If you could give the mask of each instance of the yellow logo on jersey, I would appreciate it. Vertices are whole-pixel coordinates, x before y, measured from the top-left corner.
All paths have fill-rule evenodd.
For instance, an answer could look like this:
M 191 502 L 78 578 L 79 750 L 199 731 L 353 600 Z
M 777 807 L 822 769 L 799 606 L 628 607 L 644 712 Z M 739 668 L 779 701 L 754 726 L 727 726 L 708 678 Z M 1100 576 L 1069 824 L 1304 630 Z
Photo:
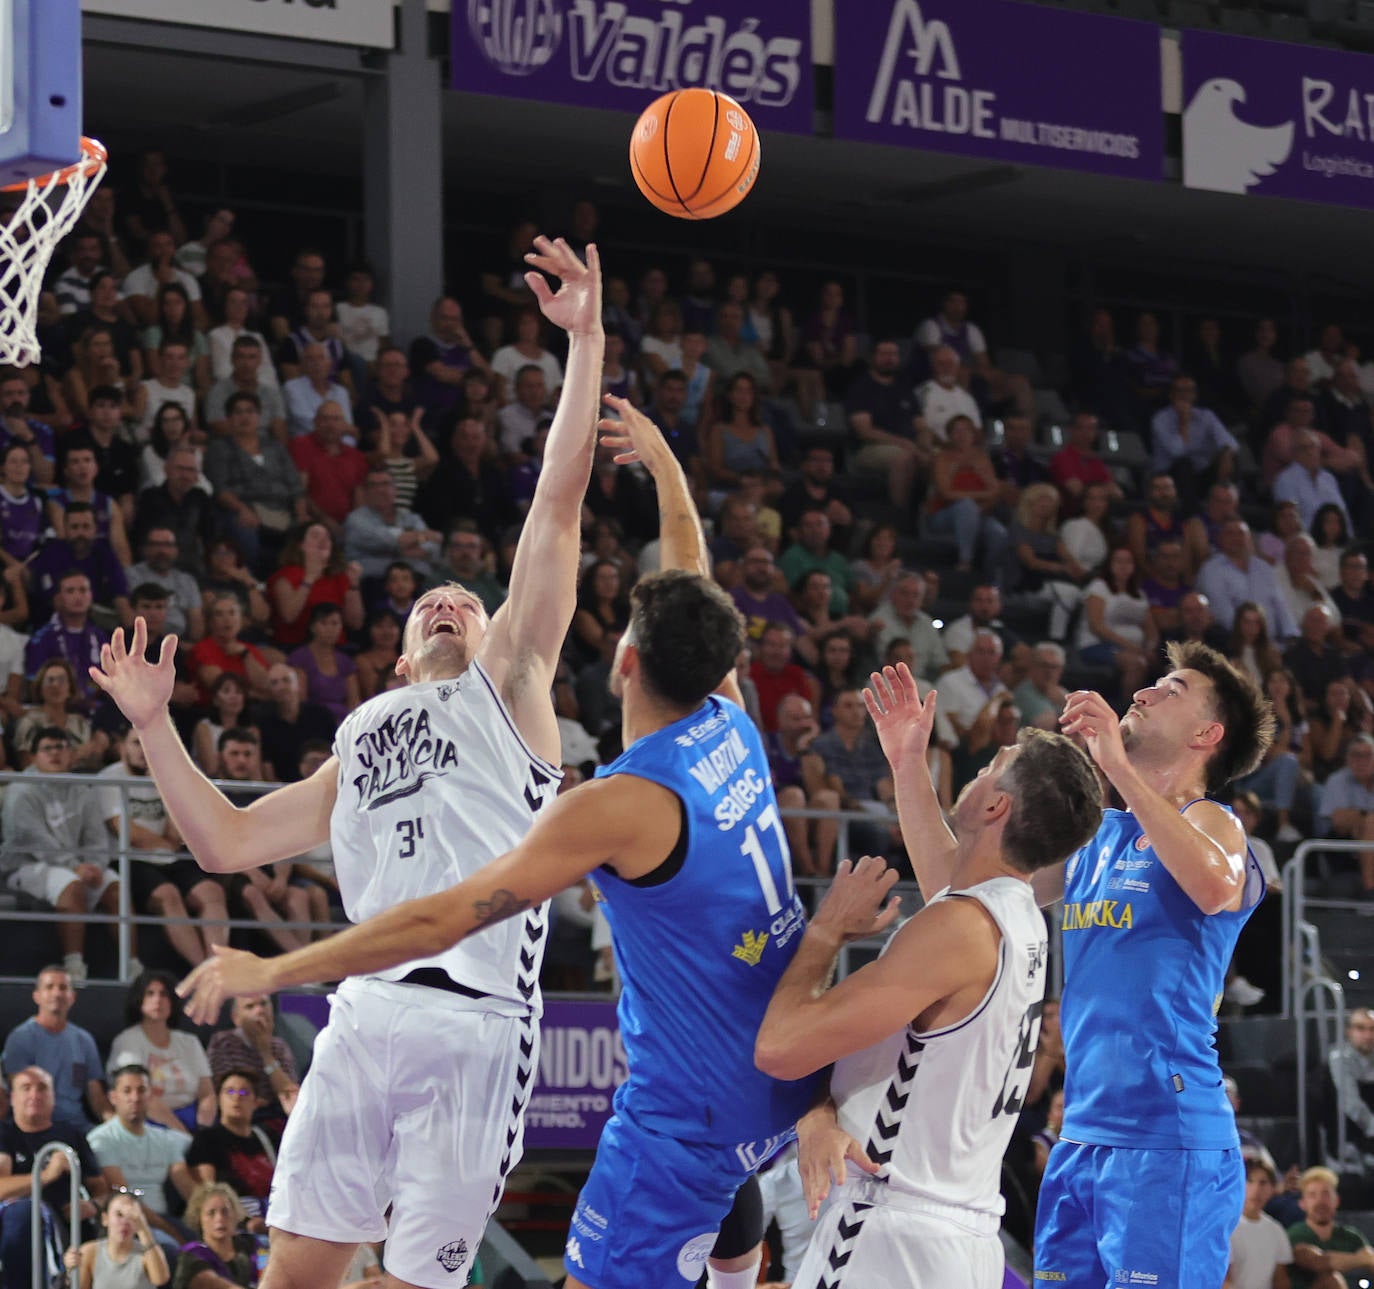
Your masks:
M 1117 900 L 1096 900 L 1082 903 L 1065 903 L 1062 928 L 1064 932 L 1103 927 L 1109 927 L 1113 929 L 1130 929 L 1133 925 L 1133 908 L 1131 903 Z
M 1216 994 L 1212 1007 L 1212 1014 L 1215 1016 L 1219 1014 L 1220 1007 L 1224 998 L 1224 992 Z
M 756 934 L 751 931 L 746 931 L 742 937 L 742 943 L 733 947 L 732 956 L 741 960 L 751 966 L 758 965 L 769 938 L 767 931 Z

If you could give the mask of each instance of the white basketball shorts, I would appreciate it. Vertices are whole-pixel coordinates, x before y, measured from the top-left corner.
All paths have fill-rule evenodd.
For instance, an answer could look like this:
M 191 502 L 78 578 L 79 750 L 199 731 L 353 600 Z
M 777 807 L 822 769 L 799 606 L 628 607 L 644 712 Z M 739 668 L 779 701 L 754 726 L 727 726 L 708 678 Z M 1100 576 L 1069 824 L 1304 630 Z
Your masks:
M 855 1202 L 842 1195 L 819 1219 L 792 1289 L 1003 1289 L 1005 1260 L 995 1220 L 990 1223 L 970 1213 L 968 1225 L 957 1219 L 966 1211 L 932 1204 L 927 1211 Z
M 386 1241 L 386 1269 L 401 1280 L 430 1289 L 464 1285 L 488 1220 L 497 1205 L 506 1177 L 523 1151 L 523 1117 L 538 1062 L 538 1019 L 483 1009 L 483 1002 L 420 986 L 366 979 L 346 981 L 332 1000 L 331 1022 L 316 1040 L 311 1067 L 287 1126 L 275 1172 L 267 1216 L 269 1225 L 293 1234 L 341 1243 Z M 383 1214 L 392 1206 L 389 1230 Z

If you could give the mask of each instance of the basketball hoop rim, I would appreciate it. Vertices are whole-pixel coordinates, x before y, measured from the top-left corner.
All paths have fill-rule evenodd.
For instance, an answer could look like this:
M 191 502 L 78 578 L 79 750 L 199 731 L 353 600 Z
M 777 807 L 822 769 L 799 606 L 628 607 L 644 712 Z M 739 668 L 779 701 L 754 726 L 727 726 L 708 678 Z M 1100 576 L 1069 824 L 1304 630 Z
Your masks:
M 83 135 L 81 142 L 82 158 L 70 165 L 26 181 L 0 187 L 0 192 L 22 192 L 32 187 L 44 187 L 51 184 L 66 185 L 80 173 L 90 178 L 108 163 L 108 151 L 101 141 Z

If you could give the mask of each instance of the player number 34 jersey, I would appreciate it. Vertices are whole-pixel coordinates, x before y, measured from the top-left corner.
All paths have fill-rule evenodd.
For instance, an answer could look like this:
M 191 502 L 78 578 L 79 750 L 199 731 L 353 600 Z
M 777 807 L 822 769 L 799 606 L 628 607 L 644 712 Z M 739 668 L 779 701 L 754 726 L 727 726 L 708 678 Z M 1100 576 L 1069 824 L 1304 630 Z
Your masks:
M 486 672 L 474 661 L 459 679 L 415 683 L 377 696 L 351 713 L 337 731 L 334 748 L 340 766 L 337 797 L 331 820 L 331 840 L 336 874 L 347 916 L 356 923 L 410 899 L 434 894 L 453 886 L 515 846 L 528 831 L 539 808 L 556 793 L 562 771 L 536 756 L 526 745 Z M 538 977 L 547 926 L 546 905 L 485 929 L 433 958 L 413 961 L 376 975 L 396 981 L 418 967 L 438 967 L 459 985 L 524 1008 L 539 1009 Z

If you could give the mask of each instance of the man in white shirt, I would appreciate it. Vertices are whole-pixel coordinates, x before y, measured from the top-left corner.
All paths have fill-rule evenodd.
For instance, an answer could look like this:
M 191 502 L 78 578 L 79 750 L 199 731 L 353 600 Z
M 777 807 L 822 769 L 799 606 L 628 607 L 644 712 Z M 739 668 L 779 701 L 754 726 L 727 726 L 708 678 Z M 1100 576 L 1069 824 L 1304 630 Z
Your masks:
M 1247 1162 L 1245 1200 L 1241 1220 L 1231 1237 L 1230 1263 L 1225 1280 L 1225 1289 L 1286 1289 L 1289 1282 L 1285 1268 L 1293 1263 L 1292 1247 L 1287 1233 L 1281 1225 L 1263 1211 L 1275 1191 L 1277 1179 L 1271 1167 L 1262 1160 L 1254 1159 Z
M 211 373 L 212 378 L 217 381 L 226 379 L 232 372 L 232 346 L 241 337 L 251 337 L 257 341 L 264 358 L 268 353 L 267 341 L 262 334 L 245 326 L 252 300 L 247 291 L 240 287 L 232 287 L 224 295 L 225 322 L 208 332 Z M 262 362 L 259 377 L 261 384 L 275 386 L 279 384 L 274 366 L 269 362 Z
M 173 403 L 182 408 L 190 428 L 196 428 L 196 391 L 182 379 L 189 365 L 189 353 L 185 342 L 173 339 L 164 339 L 159 347 L 159 376 L 142 381 L 136 401 L 140 414 L 136 432 L 139 442 L 146 442 L 159 410 L 165 403 Z
M 981 412 L 975 400 L 959 382 L 960 362 L 958 354 L 948 346 L 940 346 L 930 355 L 933 378 L 917 388 L 917 401 L 920 407 L 919 422 L 930 430 L 937 440 L 944 443 L 946 426 L 955 416 L 967 416 L 978 428 L 982 426 Z
M 191 273 L 176 267 L 174 260 L 176 247 L 170 231 L 160 230 L 150 234 L 147 243 L 148 261 L 133 270 L 121 283 L 121 293 L 132 308 L 139 326 L 147 327 L 157 323 L 156 297 L 160 285 L 172 282 L 181 283 L 191 303 L 193 318 L 197 329 L 204 329 L 207 322 L 199 282 Z
M 953 349 L 969 376 L 983 382 L 993 405 L 1011 403 L 1017 414 L 1034 417 L 1036 408 L 1034 390 L 1025 374 L 1005 372 L 991 364 L 984 332 L 968 318 L 968 301 L 965 292 L 955 289 L 946 293 L 939 313 L 923 322 L 916 332 L 915 341 L 933 358 L 934 351 L 944 345 Z
M 375 281 L 371 270 L 364 264 L 349 270 L 345 290 L 346 298 L 337 304 L 336 309 L 340 337 L 348 350 L 366 363 L 370 369 L 376 362 L 381 345 L 390 336 L 390 319 L 386 309 L 372 300 Z
M 552 414 L 548 409 L 547 385 L 543 371 L 538 365 L 531 363 L 520 368 L 515 375 L 513 386 L 514 400 L 501 408 L 497 415 L 498 441 L 502 452 L 508 456 L 519 457 L 526 455 L 526 445 L 540 427 L 551 423 Z
M 1007 628 L 1001 617 L 1002 607 L 999 588 L 992 584 L 977 585 L 970 591 L 967 603 L 968 612 L 944 626 L 941 636 L 951 666 L 957 668 L 963 665 L 973 641 L 974 634 L 980 627 L 994 631 L 1002 641 L 1004 653 L 1010 653 L 1014 662 L 1017 650 L 1025 647 L 1019 636 Z
M 964 665 L 944 674 L 939 681 L 940 708 L 949 719 L 959 737 L 963 740 L 980 720 L 992 721 L 997 703 L 1003 696 L 1010 697 L 1010 692 L 1000 679 L 998 669 L 1003 653 L 1002 641 L 993 630 L 983 628 L 975 631 Z

